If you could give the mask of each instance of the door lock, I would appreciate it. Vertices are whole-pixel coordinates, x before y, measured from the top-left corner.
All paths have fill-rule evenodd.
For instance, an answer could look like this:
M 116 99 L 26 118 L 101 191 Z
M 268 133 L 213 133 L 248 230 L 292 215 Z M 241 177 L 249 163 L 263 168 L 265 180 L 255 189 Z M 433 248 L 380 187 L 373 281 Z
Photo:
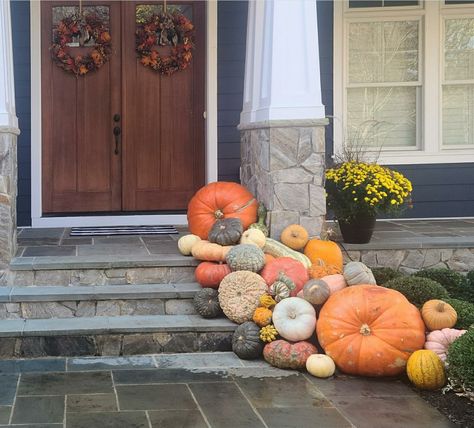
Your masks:
M 118 155 L 119 153 L 120 137 L 121 133 L 121 129 L 118 125 L 113 128 L 113 132 L 115 141 L 115 149 L 114 151 L 115 155 Z

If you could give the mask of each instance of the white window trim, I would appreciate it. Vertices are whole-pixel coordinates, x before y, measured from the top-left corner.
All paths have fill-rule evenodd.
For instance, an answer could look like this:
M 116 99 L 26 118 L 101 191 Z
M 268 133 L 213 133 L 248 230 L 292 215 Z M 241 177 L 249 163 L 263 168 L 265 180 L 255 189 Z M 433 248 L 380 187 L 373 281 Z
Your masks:
M 370 11 L 371 18 L 387 20 L 396 18 L 411 19 L 417 18 L 421 20 L 422 44 L 420 48 L 421 53 L 429 52 L 429 55 L 420 55 L 419 63 L 420 80 L 422 84 L 421 120 L 418 125 L 421 136 L 418 147 L 404 150 L 388 149 L 381 152 L 377 162 L 384 164 L 426 164 L 449 163 L 469 163 L 474 161 L 474 148 L 442 147 L 441 113 L 442 109 L 441 91 L 442 61 L 443 50 L 442 37 L 443 21 L 446 16 L 453 15 L 474 14 L 474 6 L 456 5 L 446 6 L 442 1 L 425 1 L 419 6 L 348 9 L 348 0 L 334 2 L 334 50 L 333 54 L 334 62 L 334 126 L 334 153 L 340 153 L 344 139 L 345 129 L 345 85 L 347 49 L 346 37 L 347 23 L 354 21 L 369 20 L 366 14 Z M 431 37 L 424 37 L 427 33 Z
M 31 33 L 30 37 L 31 49 L 31 207 L 32 227 L 64 227 L 85 226 L 152 225 L 156 224 L 175 225 L 187 224 L 187 216 L 183 214 L 129 215 L 120 215 L 49 216 L 42 216 L 42 173 L 41 140 L 41 24 L 40 13 L 41 5 L 39 1 L 30 1 L 30 7 Z M 218 171 L 217 142 L 217 0 L 207 0 L 206 55 L 206 121 L 205 125 L 206 163 L 206 183 L 217 181 Z

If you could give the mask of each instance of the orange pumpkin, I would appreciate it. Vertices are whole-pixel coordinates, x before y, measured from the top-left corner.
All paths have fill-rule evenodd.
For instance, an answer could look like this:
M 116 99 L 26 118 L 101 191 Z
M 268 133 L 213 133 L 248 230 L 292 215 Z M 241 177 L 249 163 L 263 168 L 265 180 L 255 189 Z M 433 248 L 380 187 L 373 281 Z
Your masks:
M 337 267 L 333 265 L 327 265 L 320 259 L 312 264 L 308 271 L 310 278 L 315 279 L 319 279 L 325 276 L 339 274 L 341 273 L 341 270 Z
M 347 287 L 330 296 L 321 310 L 317 325 L 317 334 L 319 342 L 326 352 L 335 362 L 341 371 L 350 374 L 368 376 L 393 376 L 404 372 L 407 360 L 414 351 L 422 349 L 425 341 L 425 326 L 417 308 L 413 305 L 400 293 L 394 290 L 372 285 L 359 285 L 355 287 Z
M 332 266 L 336 267 L 340 271 L 333 273 L 338 273 L 342 271 L 343 265 L 343 256 L 338 244 L 332 241 L 314 238 L 309 240 L 304 249 L 304 254 L 310 259 L 313 264 L 318 262 L 318 260 L 322 260 L 325 265 Z
M 302 250 L 305 246 L 307 244 L 309 235 L 306 229 L 302 226 L 295 224 L 291 224 L 293 225 L 288 226 L 282 231 L 280 239 L 283 244 L 294 250 Z
M 189 203 L 187 212 L 188 224 L 190 232 L 198 236 L 202 239 L 207 239 L 209 231 L 217 219 L 230 218 L 239 218 L 245 231 L 251 223 L 255 223 L 257 219 L 257 211 L 258 203 L 252 194 L 245 188 L 239 184 L 231 182 L 215 182 L 207 185 L 200 189 L 193 197 Z
M 206 262 L 201 262 L 195 270 L 195 276 L 196 280 L 202 287 L 217 288 L 224 277 L 231 272 L 231 271 L 228 265 L 224 263 Z
M 307 270 L 302 263 L 289 257 L 279 257 L 265 265 L 260 274 L 266 282 L 268 286 L 271 286 L 278 278 L 281 273 L 285 274 L 289 278 L 295 283 L 296 288 L 291 292 L 291 296 L 296 296 L 298 292 L 303 289 L 304 284 L 309 280 Z

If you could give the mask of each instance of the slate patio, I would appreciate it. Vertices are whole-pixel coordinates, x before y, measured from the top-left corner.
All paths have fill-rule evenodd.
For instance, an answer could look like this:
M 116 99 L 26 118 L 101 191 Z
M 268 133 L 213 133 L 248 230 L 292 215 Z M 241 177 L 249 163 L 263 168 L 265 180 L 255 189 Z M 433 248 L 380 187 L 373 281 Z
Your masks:
M 399 380 L 374 380 L 341 376 L 325 380 L 316 379 L 306 374 L 272 368 L 262 361 L 245 362 L 240 360 L 232 353 L 211 353 L 207 354 L 168 354 L 126 357 L 49 359 L 0 361 L 0 426 L 14 426 L 44 428 L 62 427 L 73 428 L 201 428 L 217 427 L 233 428 L 298 428 L 321 427 L 327 428 L 352 427 L 376 428 L 419 427 L 442 428 L 455 426 Z

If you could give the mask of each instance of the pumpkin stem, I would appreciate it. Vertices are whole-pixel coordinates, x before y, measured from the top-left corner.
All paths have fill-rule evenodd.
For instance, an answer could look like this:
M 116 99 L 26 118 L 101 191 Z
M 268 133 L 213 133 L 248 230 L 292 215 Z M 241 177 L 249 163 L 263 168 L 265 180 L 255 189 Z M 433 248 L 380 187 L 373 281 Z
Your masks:
M 445 311 L 445 302 L 439 302 L 436 307 L 436 311 L 441 313 Z
M 216 219 L 222 219 L 224 217 L 224 213 L 219 209 L 217 210 L 216 210 L 214 214 Z
M 367 336 L 371 335 L 371 331 L 369 326 L 366 324 L 362 324 L 361 328 L 360 329 L 360 334 L 364 335 L 362 336 Z

